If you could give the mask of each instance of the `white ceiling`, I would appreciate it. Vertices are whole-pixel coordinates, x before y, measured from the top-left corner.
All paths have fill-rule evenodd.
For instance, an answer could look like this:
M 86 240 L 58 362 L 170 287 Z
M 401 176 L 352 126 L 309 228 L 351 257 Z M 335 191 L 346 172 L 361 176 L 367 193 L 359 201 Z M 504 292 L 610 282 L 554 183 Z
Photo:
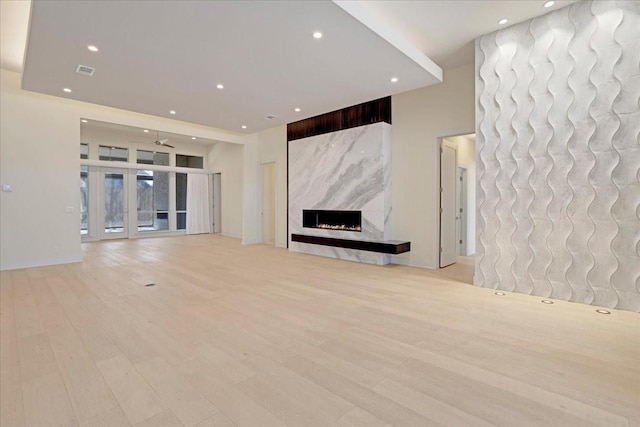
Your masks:
M 351 1 L 68 1 L 33 1 L 23 73 L 23 89 L 230 130 L 249 133 L 385 96 L 440 82 L 441 70 L 431 60 L 446 69 L 473 62 L 473 38 L 498 29 L 497 20 L 505 16 L 515 23 L 556 9 L 572 1 L 559 1 L 550 9 L 543 9 L 544 0 Z M 2 68 L 19 69 L 20 40 L 25 38 L 16 22 L 23 21 L 29 2 L 2 2 Z M 77 64 L 96 67 L 94 77 L 75 74 Z M 320 30 L 324 35 L 321 40 L 313 39 L 312 32 Z M 87 50 L 89 43 L 101 49 L 96 54 Z M 72 93 L 61 92 L 65 86 L 72 89 Z M 398 83 L 390 83 L 390 77 L 398 77 Z M 218 83 L 224 84 L 224 90 L 215 89 Z M 267 120 L 266 115 L 276 115 L 277 119 Z

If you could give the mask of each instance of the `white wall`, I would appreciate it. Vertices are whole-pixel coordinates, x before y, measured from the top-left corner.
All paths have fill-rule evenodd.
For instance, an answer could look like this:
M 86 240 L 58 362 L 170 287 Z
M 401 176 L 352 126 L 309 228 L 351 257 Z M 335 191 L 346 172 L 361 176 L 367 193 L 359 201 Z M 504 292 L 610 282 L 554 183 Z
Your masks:
M 473 133 L 475 128 L 474 95 L 474 65 L 469 65 L 445 72 L 444 83 L 392 96 L 392 220 L 393 239 L 411 241 L 411 251 L 393 258 L 393 262 L 429 268 L 438 268 L 439 234 L 438 206 L 439 160 L 439 137 Z
M 80 117 L 91 119 L 151 129 L 162 129 L 169 132 L 222 141 L 241 143 L 241 137 L 237 134 L 216 129 L 107 107 L 24 91 L 20 89 L 20 74 L 1 69 L 0 80 L 0 178 L 1 184 L 12 184 L 14 192 L 0 192 L 0 269 L 6 269 L 77 261 L 81 260 L 79 225 L 79 161 Z M 64 212 L 67 207 L 74 208 L 72 213 Z
M 242 222 L 243 190 L 244 147 L 242 145 L 221 142 L 214 145 L 210 150 L 208 154 L 208 168 L 211 173 L 221 173 L 221 232 L 223 235 L 241 238 L 243 233 Z

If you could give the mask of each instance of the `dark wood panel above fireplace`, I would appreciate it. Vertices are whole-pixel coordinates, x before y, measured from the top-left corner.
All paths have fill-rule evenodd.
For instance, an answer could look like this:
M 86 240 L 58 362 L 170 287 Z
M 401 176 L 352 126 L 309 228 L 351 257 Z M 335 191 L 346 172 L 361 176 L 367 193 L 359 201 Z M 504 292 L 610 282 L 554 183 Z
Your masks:
M 289 141 L 323 134 L 380 122 L 385 122 L 391 124 L 391 96 L 378 99 L 306 119 L 296 122 L 287 125 L 287 140 Z

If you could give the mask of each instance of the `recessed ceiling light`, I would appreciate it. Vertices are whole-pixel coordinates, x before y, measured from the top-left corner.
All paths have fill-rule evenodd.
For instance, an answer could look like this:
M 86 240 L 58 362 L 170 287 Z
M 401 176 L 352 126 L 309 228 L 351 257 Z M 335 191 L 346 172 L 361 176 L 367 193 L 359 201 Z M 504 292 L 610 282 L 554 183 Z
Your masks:
M 176 113 L 176 111 L 172 110 L 170 110 L 169 113 L 173 115 L 177 114 Z
M 245 125 L 240 126 L 243 128 L 241 129 L 245 129 L 248 127 Z
M 398 82 L 398 78 L 397 77 L 393 77 L 389 80 L 393 83 L 394 83 Z
M 224 89 L 224 85 L 222 84 L 218 84 L 215 86 L 219 89 Z
M 97 52 L 98 50 L 98 48 L 94 45 L 89 45 L 87 46 L 88 50 L 89 50 L 93 52 Z
M 502 296 L 506 295 L 505 294 L 504 292 L 495 292 L 495 295 Z
M 611 314 L 611 312 L 607 310 L 602 309 L 601 309 L 594 310 L 598 313 L 603 314 Z
M 541 300 L 542 303 L 547 304 L 553 304 L 553 301 L 547 300 Z
M 195 140 L 196 140 L 196 137 L 193 137 L 190 139 Z
M 317 31 L 313 33 L 313 37 L 316 39 L 318 39 L 322 38 L 323 34 L 321 32 Z
M 548 8 L 553 6 L 555 3 L 555 1 L 548 1 L 544 4 L 544 8 Z
M 294 110 L 295 112 L 299 112 L 302 110 L 299 108 L 295 108 Z
M 89 122 L 85 119 L 81 119 L 81 122 L 83 123 L 87 123 Z
M 503 25 L 507 23 L 508 21 L 508 19 L 504 18 L 502 20 L 501 18 L 498 22 L 499 25 Z
M 148 133 L 149 131 L 150 130 L 144 129 L 143 132 Z
M 73 92 L 72 91 L 70 88 L 63 88 L 63 91 L 69 93 Z

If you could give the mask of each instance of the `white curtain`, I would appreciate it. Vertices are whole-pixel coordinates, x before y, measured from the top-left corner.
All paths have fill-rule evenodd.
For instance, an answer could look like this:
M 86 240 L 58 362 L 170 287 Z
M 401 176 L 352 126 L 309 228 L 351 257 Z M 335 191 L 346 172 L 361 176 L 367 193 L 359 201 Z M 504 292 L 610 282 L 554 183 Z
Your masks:
M 207 174 L 189 173 L 187 179 L 187 193 L 186 233 L 190 234 L 211 233 L 211 228 L 209 194 L 209 177 Z

